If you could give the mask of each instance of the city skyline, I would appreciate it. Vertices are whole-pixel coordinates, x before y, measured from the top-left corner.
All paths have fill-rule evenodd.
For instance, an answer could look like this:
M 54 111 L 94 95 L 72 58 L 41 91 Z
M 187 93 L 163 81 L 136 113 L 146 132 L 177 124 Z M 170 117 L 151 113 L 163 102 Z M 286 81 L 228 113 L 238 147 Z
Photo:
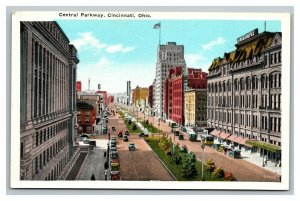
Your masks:
M 111 93 L 126 92 L 126 81 L 131 80 L 133 89 L 137 86 L 146 87 L 151 85 L 155 76 L 155 69 L 157 58 L 157 51 L 159 39 L 158 30 L 152 28 L 156 23 L 161 22 L 161 44 L 165 44 L 168 42 L 175 42 L 179 45 L 184 45 L 185 53 L 184 57 L 186 61 L 187 67 L 196 68 L 200 68 L 206 72 L 214 58 L 223 56 L 224 52 L 234 51 L 237 38 L 256 28 L 262 33 L 266 22 L 266 31 L 281 32 L 281 25 L 279 21 L 247 20 L 246 24 L 244 20 L 157 20 L 126 20 L 110 21 L 106 20 L 98 21 L 89 21 L 59 20 L 58 23 L 69 37 L 71 43 L 75 45 L 78 51 L 80 62 L 78 66 L 78 73 L 77 80 L 82 82 L 83 91 L 88 89 L 88 80 L 90 77 L 91 83 L 91 90 L 96 90 L 99 82 L 101 85 L 101 89 Z

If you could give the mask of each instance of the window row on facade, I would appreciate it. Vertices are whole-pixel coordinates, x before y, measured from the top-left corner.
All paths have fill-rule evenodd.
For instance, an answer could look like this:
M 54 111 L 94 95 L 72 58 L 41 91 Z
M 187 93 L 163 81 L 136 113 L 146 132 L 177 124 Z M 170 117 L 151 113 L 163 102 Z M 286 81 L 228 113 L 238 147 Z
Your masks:
M 59 175 L 67 163 L 68 161 L 68 153 L 66 153 L 60 160 L 52 169 L 48 174 L 48 176 L 44 178 L 46 179 L 44 180 L 56 180 L 58 175 Z
M 42 152 L 37 156 L 35 158 L 33 162 L 34 165 L 33 166 L 35 170 L 34 173 L 37 174 L 50 162 L 52 158 L 53 158 L 63 149 L 67 146 L 68 138 L 67 140 L 67 135 L 66 135 L 54 143 L 52 145 Z
M 33 117 L 37 117 L 66 108 L 68 104 L 68 96 L 67 92 L 69 76 L 68 65 L 60 59 L 48 48 L 42 44 L 37 41 L 33 41 L 32 48 L 33 77 L 33 99 L 34 99 L 32 107 L 33 111 Z
M 253 95 L 236 95 L 234 96 L 233 105 L 234 108 L 256 108 L 265 109 L 280 110 L 281 108 L 281 94 L 273 94 L 267 95 L 269 94 L 265 94 L 259 95 L 255 94 Z M 232 100 L 231 96 L 209 96 L 208 99 L 208 106 L 227 107 L 232 107 Z M 260 97 L 261 101 L 259 106 L 258 98 Z
M 41 130 L 36 131 L 35 136 L 35 147 L 36 147 L 46 142 L 61 132 L 65 130 L 66 130 L 66 133 L 68 133 L 68 120 L 61 122 L 58 123 L 45 128 L 39 129 Z
M 236 126 L 237 125 L 254 128 L 259 128 L 258 121 L 258 116 L 260 116 L 260 128 L 263 130 L 275 132 L 280 133 L 281 131 L 281 119 L 279 115 L 273 115 L 268 117 L 266 114 L 256 114 L 234 113 L 234 117 L 233 122 Z M 232 124 L 232 113 L 230 112 L 217 111 L 213 110 L 208 110 L 208 121 L 213 121 L 222 122 L 226 124 L 228 123 Z
M 255 75 L 251 77 L 252 76 L 248 76 L 245 78 L 243 77 L 239 78 L 235 78 L 233 82 L 233 87 L 235 91 L 252 90 L 257 90 L 259 87 L 259 83 L 260 85 L 260 89 L 277 88 L 281 88 L 281 73 L 276 71 L 271 73 L 270 72 L 269 76 L 265 73 L 260 76 L 260 84 L 259 81 L 258 76 Z M 217 93 L 222 92 L 231 91 L 232 79 L 228 79 L 227 81 L 211 82 L 208 85 L 208 92 Z

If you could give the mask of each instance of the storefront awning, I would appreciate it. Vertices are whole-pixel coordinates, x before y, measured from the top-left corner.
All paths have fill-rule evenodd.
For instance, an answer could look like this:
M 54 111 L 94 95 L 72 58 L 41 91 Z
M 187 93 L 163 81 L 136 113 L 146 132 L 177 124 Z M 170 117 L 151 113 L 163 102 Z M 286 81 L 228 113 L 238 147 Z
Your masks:
M 244 139 L 241 137 L 235 137 L 237 138 L 233 139 L 233 142 L 239 143 Z
M 220 131 L 219 131 L 215 129 L 216 130 L 214 130 L 209 134 L 217 137 L 219 137 L 219 135 Z
M 221 131 L 219 137 L 223 139 L 226 139 L 230 134 L 222 132 Z
M 236 138 L 237 138 L 237 136 L 232 134 L 233 135 L 231 135 L 226 139 L 232 141 Z
M 239 143 L 239 144 L 246 145 L 248 147 L 252 147 L 252 145 L 246 144 L 246 141 L 249 139 L 243 138 Z

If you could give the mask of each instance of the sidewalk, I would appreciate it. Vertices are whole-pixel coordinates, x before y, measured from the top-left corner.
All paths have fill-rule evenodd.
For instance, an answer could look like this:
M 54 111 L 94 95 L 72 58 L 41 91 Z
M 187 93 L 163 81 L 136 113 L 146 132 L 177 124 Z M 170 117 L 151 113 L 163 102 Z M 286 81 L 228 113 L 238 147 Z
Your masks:
M 241 154 L 243 159 L 258 166 L 262 167 L 269 170 L 272 172 L 274 172 L 276 174 L 281 175 L 281 166 L 280 168 L 278 164 L 276 166 L 274 162 L 268 161 L 267 162 L 264 167 L 263 166 L 263 159 L 264 158 L 260 157 L 259 153 L 253 153 L 251 154 L 250 150 L 248 151 L 244 151 L 242 150 Z

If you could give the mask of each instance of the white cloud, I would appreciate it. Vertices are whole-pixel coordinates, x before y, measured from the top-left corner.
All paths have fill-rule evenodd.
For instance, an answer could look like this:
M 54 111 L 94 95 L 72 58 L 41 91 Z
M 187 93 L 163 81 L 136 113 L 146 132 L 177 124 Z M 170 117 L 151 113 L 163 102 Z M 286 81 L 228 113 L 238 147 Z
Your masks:
M 110 53 L 114 53 L 121 52 L 125 53 L 130 51 L 134 50 L 134 47 L 125 47 L 121 44 L 117 44 L 115 45 L 111 45 L 106 48 L 106 51 Z
M 225 39 L 223 37 L 219 37 L 216 39 L 211 41 L 206 44 L 202 45 L 202 48 L 206 50 L 209 50 L 213 48 L 214 46 L 223 44 L 225 43 Z
M 75 46 L 78 50 L 84 47 L 90 48 L 94 48 L 101 49 L 107 47 L 107 46 L 105 43 L 101 43 L 100 40 L 95 37 L 92 32 L 85 32 L 81 33 L 78 33 L 79 37 L 73 41 L 70 42 L 75 45 Z
M 202 61 L 206 60 L 206 58 L 201 54 L 187 54 L 183 57 L 185 57 L 186 63 L 188 67 L 195 67 L 199 66 L 199 62 Z
M 97 38 L 96 38 L 92 32 L 81 32 L 83 33 L 78 33 L 78 38 L 70 42 L 75 45 L 75 47 L 79 50 L 84 48 L 87 50 L 95 51 L 93 50 L 96 49 L 99 51 L 100 49 L 104 49 L 109 53 L 115 53 L 119 52 L 126 53 L 131 51 L 135 49 L 134 47 L 130 46 L 126 47 L 122 44 L 115 44 L 109 45 L 105 43 L 103 43 Z

